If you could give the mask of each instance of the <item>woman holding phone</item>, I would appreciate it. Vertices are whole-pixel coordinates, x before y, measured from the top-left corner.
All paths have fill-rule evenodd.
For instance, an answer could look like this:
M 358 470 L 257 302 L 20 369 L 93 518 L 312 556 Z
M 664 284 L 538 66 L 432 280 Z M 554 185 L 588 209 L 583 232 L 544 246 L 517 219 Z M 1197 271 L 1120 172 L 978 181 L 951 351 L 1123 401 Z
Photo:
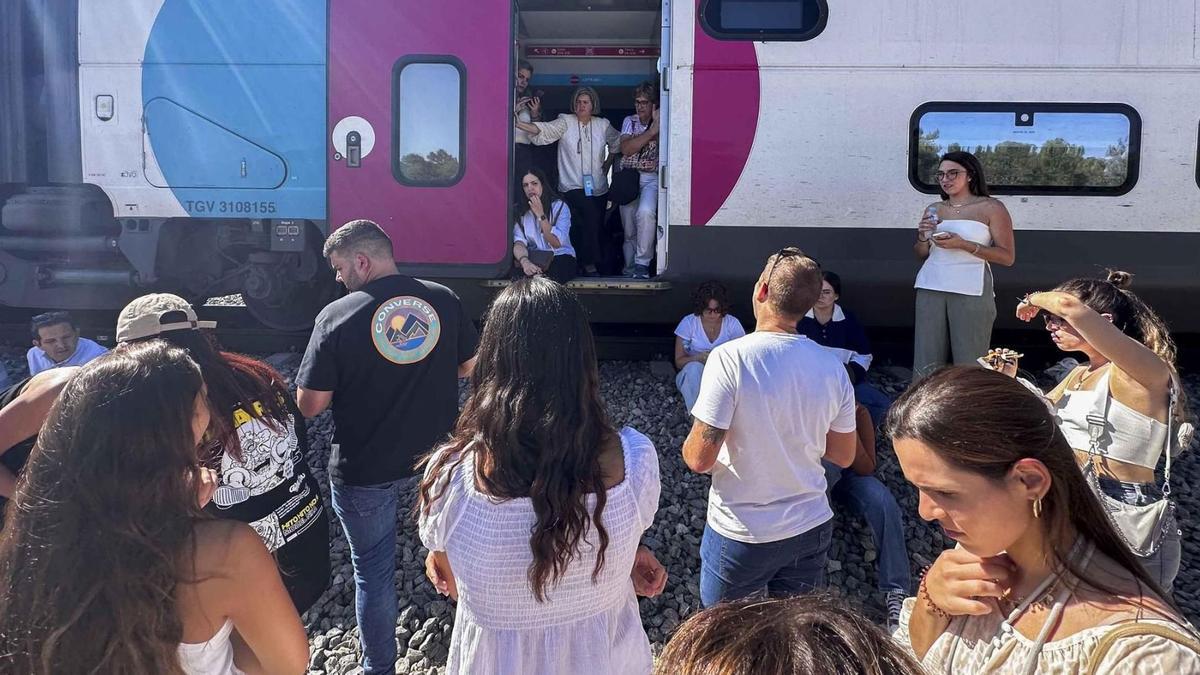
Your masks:
M 996 312 L 990 264 L 1011 266 L 1015 260 L 1015 244 L 1011 218 L 1004 204 L 990 195 L 981 163 L 972 153 L 956 151 L 943 154 L 936 175 L 942 199 L 929 205 L 919 225 L 913 249 L 917 257 L 924 261 L 915 281 L 916 297 L 914 348 L 914 380 L 948 363 L 970 364 L 987 352 Z

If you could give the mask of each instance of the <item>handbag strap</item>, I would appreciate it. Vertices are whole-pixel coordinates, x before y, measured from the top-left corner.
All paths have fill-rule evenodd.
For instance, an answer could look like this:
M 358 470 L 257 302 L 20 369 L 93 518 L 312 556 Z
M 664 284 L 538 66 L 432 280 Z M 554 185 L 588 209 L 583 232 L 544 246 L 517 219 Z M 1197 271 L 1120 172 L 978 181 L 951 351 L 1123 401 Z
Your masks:
M 1155 636 L 1172 641 L 1190 650 L 1200 657 L 1200 642 L 1193 637 L 1159 624 L 1144 623 L 1135 621 L 1118 626 L 1104 635 L 1093 650 L 1089 659 L 1087 675 L 1097 675 L 1099 671 L 1099 666 L 1118 639 L 1129 637 L 1146 635 Z

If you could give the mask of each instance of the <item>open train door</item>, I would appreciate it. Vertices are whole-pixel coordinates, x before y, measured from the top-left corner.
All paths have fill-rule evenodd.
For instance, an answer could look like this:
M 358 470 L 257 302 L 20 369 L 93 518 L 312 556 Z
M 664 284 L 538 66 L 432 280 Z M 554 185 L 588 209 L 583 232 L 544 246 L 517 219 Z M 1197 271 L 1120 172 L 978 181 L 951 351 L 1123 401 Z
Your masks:
M 396 258 L 406 273 L 436 276 L 496 277 L 507 264 L 509 235 L 513 17 L 510 2 L 503 0 L 340 0 L 329 3 L 328 77 L 328 214 L 331 230 L 353 219 L 368 218 L 380 224 L 392 236 Z

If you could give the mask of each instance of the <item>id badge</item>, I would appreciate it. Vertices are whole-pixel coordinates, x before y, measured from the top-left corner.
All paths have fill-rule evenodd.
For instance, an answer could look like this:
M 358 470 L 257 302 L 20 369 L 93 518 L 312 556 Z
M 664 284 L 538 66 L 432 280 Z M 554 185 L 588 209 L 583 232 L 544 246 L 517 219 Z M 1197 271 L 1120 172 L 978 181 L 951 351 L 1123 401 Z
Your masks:
M 594 180 L 592 174 L 586 174 L 582 176 L 583 182 L 583 189 L 585 193 L 585 196 L 590 197 L 594 196 Z

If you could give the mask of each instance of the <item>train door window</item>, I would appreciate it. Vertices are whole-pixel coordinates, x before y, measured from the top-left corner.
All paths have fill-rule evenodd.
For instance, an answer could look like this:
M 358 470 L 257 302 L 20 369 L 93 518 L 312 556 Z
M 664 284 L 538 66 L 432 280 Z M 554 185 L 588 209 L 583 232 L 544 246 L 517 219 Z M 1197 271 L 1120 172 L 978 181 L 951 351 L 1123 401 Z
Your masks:
M 402 58 L 393 68 L 393 173 L 396 180 L 405 185 L 428 187 L 442 187 L 456 184 L 465 171 L 465 74 L 461 61 L 448 56 Z
M 706 0 L 701 7 L 701 24 L 706 32 L 715 38 L 729 40 L 782 41 L 803 41 L 813 39 L 824 30 L 828 16 L 827 0 Z
M 939 191 L 933 177 L 942 153 L 961 150 L 975 154 L 983 166 L 990 191 L 1003 194 L 1122 195 L 1132 189 L 1138 177 L 1141 120 L 1137 111 L 1123 104 L 1038 103 L 925 103 L 914 112 L 910 121 L 909 180 L 920 191 L 934 195 Z

